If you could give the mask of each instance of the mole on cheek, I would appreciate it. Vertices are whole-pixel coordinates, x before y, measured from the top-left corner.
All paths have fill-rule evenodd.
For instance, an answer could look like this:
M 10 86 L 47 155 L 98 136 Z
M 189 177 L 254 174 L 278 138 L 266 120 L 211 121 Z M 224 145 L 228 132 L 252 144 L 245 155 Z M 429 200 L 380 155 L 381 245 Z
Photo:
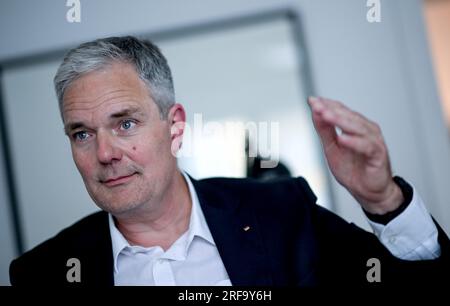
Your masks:
M 137 147 L 133 146 L 133 150 L 136 150 L 136 148 Z

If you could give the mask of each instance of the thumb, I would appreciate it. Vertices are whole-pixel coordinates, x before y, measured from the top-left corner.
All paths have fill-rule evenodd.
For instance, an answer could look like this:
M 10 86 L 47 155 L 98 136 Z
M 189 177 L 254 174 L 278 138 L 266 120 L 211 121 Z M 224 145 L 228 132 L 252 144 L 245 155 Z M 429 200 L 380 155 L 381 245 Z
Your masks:
M 331 144 L 337 142 L 337 136 L 336 131 L 334 125 L 328 123 L 323 119 L 320 106 L 317 102 L 319 98 L 311 97 L 307 99 L 312 111 L 312 118 L 314 126 L 320 138 L 325 149 Z

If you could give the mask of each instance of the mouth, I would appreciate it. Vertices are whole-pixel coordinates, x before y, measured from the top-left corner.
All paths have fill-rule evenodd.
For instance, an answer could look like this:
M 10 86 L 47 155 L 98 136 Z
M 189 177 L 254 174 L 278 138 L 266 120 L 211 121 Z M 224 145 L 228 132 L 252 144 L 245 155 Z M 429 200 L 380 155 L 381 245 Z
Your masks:
M 128 182 L 134 178 L 134 176 L 138 173 L 132 173 L 132 174 L 125 176 L 121 176 L 113 178 L 108 179 L 104 181 L 102 181 L 103 184 L 109 187 L 112 187 L 127 183 Z

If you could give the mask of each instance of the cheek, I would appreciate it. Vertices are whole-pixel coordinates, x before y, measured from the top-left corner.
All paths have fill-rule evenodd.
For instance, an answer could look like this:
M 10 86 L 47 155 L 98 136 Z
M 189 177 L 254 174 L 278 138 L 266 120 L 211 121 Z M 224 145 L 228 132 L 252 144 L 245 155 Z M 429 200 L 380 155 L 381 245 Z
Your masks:
M 170 155 L 170 144 L 167 139 L 159 139 L 159 141 L 153 137 L 152 141 L 135 143 L 129 146 L 127 151 L 129 158 L 139 165 L 145 167 L 149 166 L 155 169 L 164 164 L 167 155 Z
M 89 154 L 85 154 L 78 152 L 73 152 L 72 155 L 73 155 L 73 159 L 78 170 L 83 177 L 89 177 L 92 171 L 93 167 L 93 163 L 89 158 Z
M 128 155 L 130 159 L 139 165 L 144 167 L 150 164 L 153 164 L 156 155 L 157 155 L 152 146 L 147 144 L 141 144 L 136 144 L 131 147 L 131 151 L 130 149 L 126 150 L 128 151 Z
M 170 134 L 166 132 L 166 128 L 158 126 L 157 128 L 153 129 L 148 128 L 144 129 L 135 137 L 124 140 L 122 148 L 123 152 L 136 164 L 144 168 L 150 168 L 154 171 L 159 168 L 164 168 L 166 163 L 167 156 L 171 156 L 170 149 L 171 143 Z

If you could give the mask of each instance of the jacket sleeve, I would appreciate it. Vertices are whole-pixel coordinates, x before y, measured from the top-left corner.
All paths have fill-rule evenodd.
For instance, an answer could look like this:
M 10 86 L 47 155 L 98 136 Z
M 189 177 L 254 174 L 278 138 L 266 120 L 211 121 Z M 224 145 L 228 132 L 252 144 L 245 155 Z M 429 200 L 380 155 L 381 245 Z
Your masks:
M 450 276 L 450 240 L 440 226 L 434 221 L 438 229 L 438 239 L 441 249 L 441 254 L 438 258 L 431 260 L 408 261 L 400 259 L 392 255 L 373 233 L 368 232 L 351 223 L 347 222 L 335 214 L 320 206 L 315 204 L 316 198 L 304 179 L 297 179 L 304 198 L 308 199 L 311 204 L 309 212 L 318 246 L 320 279 L 325 283 L 331 285 L 346 285 L 350 284 L 360 286 L 397 286 L 401 285 L 420 286 L 443 286 L 442 280 Z M 370 277 L 371 268 L 375 266 L 374 262 L 379 263 L 379 274 L 382 276 L 378 279 Z

